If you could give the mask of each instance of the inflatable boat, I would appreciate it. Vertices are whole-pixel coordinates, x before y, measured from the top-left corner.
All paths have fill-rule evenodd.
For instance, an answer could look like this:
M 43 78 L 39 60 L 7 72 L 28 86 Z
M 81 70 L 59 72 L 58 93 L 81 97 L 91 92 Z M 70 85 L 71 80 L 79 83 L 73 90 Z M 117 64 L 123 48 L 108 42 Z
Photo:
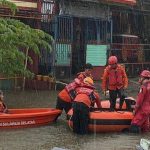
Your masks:
M 21 128 L 34 127 L 43 125 L 47 125 L 53 122 L 56 118 L 61 112 L 61 111 L 56 109 L 50 108 L 28 108 L 26 109 L 10 109 L 9 108 L 8 113 L 0 113 L 0 129 L 5 128 Z
M 93 111 L 94 109 L 90 113 L 90 117 L 89 124 L 88 129 L 89 127 L 89 131 L 94 132 L 117 132 L 126 131 L 130 126 L 131 122 L 133 118 L 133 113 L 129 111 L 126 111 L 126 107 L 124 103 L 123 108 L 123 110 L 119 111 L 110 112 L 109 109 L 109 105 L 110 105 L 109 101 L 102 101 L 102 103 L 101 103 L 103 108 L 101 109 L 95 108 L 95 111 Z M 67 116 L 67 120 L 69 127 L 73 127 L 72 119 L 72 115 L 73 113 L 72 109 L 68 112 Z M 116 108 L 118 108 L 118 104 L 117 103 Z
M 131 106 L 131 108 L 135 108 L 134 107 L 136 103 L 136 100 L 132 97 L 126 97 L 125 100 L 128 100 L 128 104 L 132 105 Z M 102 108 L 110 108 L 110 101 L 108 100 L 102 100 L 101 102 Z M 118 99 L 117 97 L 116 104 L 115 108 L 118 109 L 119 109 L 120 101 L 119 97 Z M 125 101 L 122 106 L 122 110 L 126 110 L 127 108 Z M 96 104 L 95 107 L 97 107 Z

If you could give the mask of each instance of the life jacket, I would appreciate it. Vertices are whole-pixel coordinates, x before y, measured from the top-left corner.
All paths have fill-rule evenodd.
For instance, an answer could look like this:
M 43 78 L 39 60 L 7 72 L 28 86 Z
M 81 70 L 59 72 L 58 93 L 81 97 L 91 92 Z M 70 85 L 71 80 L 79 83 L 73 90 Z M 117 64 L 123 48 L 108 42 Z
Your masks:
M 118 86 L 123 85 L 122 74 L 122 70 L 118 68 L 114 69 L 109 69 L 108 73 L 109 71 L 109 85 L 117 85 Z
M 64 88 L 63 90 L 58 93 L 58 97 L 62 100 L 66 102 L 72 103 L 70 102 L 72 101 L 70 96 L 66 89 Z
M 89 98 L 92 104 L 93 103 L 94 103 L 96 99 L 96 95 L 95 97 L 94 93 L 93 89 L 92 89 L 85 87 L 80 87 L 76 89 L 77 95 L 80 94 L 86 94 Z
M 107 79 L 108 89 L 113 90 L 119 89 L 123 87 L 125 83 L 124 83 L 126 76 L 125 77 L 124 72 L 123 68 L 124 69 L 121 65 L 117 65 L 117 68 L 116 69 L 112 69 L 110 66 L 106 67 L 107 77 Z M 103 83 L 105 84 L 107 83 Z M 104 86 L 106 85 L 102 85 Z
M 83 94 L 90 95 L 93 91 L 93 90 L 85 87 L 81 87 L 76 89 L 77 94 Z
M 143 84 L 140 89 L 140 93 L 139 91 L 137 99 L 136 101 L 136 105 L 135 108 L 139 107 L 138 108 L 137 112 L 138 111 L 141 111 L 146 114 L 150 114 L 150 81 L 148 81 L 148 82 Z
M 72 82 L 65 86 L 66 91 L 69 92 L 72 90 L 73 90 L 77 89 L 75 88 L 79 86 L 81 82 L 80 81 L 80 80 L 76 78 L 74 81 L 75 82 Z
M 88 88 L 94 90 L 96 88 L 94 86 L 86 84 L 87 83 L 81 83 L 79 87 L 83 87 Z

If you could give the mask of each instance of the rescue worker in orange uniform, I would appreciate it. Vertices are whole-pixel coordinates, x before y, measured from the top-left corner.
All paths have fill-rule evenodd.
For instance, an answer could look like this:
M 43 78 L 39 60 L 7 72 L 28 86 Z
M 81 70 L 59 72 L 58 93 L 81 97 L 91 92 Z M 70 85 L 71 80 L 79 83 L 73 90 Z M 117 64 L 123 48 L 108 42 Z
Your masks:
M 140 90 L 137 97 L 136 102 L 134 113 L 134 117 L 131 123 L 130 133 L 131 132 L 136 133 L 140 133 L 142 130 L 142 132 L 146 132 L 150 131 L 150 71 L 146 70 L 145 70 L 143 71 L 142 71 L 140 75 L 139 82 L 141 85 Z
M 77 74 L 77 78 L 78 78 L 82 81 L 85 79 L 83 78 L 89 77 L 93 79 L 91 72 L 92 72 L 93 68 L 92 64 L 88 63 L 85 65 L 85 68 L 84 72 L 80 72 Z
M 117 95 L 120 99 L 120 108 L 121 110 L 125 97 L 126 97 L 124 91 L 127 88 L 128 84 L 128 80 L 124 67 L 118 64 L 118 61 L 116 56 L 110 56 L 108 60 L 108 64 L 110 64 L 105 68 L 103 76 L 102 85 L 102 89 L 105 95 L 105 93 L 108 89 L 109 90 L 110 102 L 110 111 L 114 111 L 115 110 Z
M 2 91 L 0 89 L 0 113 L 7 113 L 8 111 L 7 107 L 4 103 L 4 96 Z
M 90 107 L 94 105 L 96 103 L 98 108 L 101 108 L 100 96 L 94 91 L 95 89 L 93 85 L 93 81 L 90 77 L 86 77 L 84 80 L 84 83 L 88 85 L 88 87 L 85 86 L 79 87 L 76 89 L 77 95 L 74 100 L 73 103 L 72 107 L 73 109 L 73 117 L 72 115 L 73 123 L 73 132 L 79 134 L 84 134 L 88 133 L 88 129 L 89 117 Z
M 75 90 L 81 83 L 79 79 L 77 78 L 75 78 L 74 81 L 67 85 L 65 87 L 58 95 L 57 98 L 56 109 L 59 109 L 63 111 L 64 108 L 66 114 L 67 114 L 69 110 L 70 110 L 72 106 L 72 102 L 76 96 L 76 92 Z M 56 120 L 58 118 L 57 116 Z

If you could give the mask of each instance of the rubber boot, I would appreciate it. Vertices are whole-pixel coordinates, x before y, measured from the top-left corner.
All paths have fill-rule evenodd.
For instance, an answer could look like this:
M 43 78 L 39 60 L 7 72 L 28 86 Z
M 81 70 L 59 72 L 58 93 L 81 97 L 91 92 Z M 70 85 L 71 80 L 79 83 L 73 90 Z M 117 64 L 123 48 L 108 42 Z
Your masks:
M 132 133 L 140 133 L 141 131 L 140 127 L 136 125 L 132 124 L 129 130 L 131 134 Z

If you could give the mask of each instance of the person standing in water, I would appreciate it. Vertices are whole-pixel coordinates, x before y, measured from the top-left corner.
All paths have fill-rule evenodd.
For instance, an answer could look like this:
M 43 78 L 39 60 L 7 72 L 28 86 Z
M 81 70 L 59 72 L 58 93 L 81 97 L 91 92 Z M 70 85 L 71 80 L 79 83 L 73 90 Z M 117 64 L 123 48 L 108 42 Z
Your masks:
M 131 125 L 130 132 L 135 133 L 145 132 L 149 132 L 150 130 L 150 71 L 146 70 L 142 71 L 140 75 L 139 82 L 141 86 L 140 85 L 140 90 L 137 97 L 136 102 L 134 113 L 134 117 L 131 123 Z
M 125 97 L 124 91 L 128 86 L 128 79 L 126 74 L 125 69 L 124 67 L 118 64 L 118 60 L 116 56 L 110 56 L 108 60 L 108 64 L 110 64 L 105 68 L 103 76 L 102 84 L 102 88 L 104 95 L 108 89 L 109 90 L 110 102 L 110 111 L 114 111 L 115 110 L 117 95 L 120 99 L 120 110 L 122 107 L 123 103 L 126 96 Z
M 79 87 L 76 89 L 77 95 L 74 100 L 72 105 L 73 111 L 73 117 L 72 115 L 73 121 L 73 132 L 79 134 L 84 135 L 82 134 L 87 134 L 88 132 L 89 114 L 91 106 L 94 106 L 95 102 L 96 103 L 98 108 L 102 108 L 101 107 L 100 97 L 96 91 L 95 93 L 95 89 L 93 85 L 94 85 L 93 81 L 90 77 L 86 77 L 84 80 L 85 86 Z
M 71 108 L 72 106 L 72 103 L 74 99 L 76 96 L 76 89 L 79 85 L 80 86 L 81 83 L 79 79 L 77 78 L 76 78 L 73 80 L 74 81 L 65 86 L 65 88 L 61 91 L 59 93 L 57 97 L 56 108 L 57 109 L 61 110 L 61 111 L 65 110 L 66 115 Z M 57 120 L 60 115 L 56 118 L 55 122 Z

